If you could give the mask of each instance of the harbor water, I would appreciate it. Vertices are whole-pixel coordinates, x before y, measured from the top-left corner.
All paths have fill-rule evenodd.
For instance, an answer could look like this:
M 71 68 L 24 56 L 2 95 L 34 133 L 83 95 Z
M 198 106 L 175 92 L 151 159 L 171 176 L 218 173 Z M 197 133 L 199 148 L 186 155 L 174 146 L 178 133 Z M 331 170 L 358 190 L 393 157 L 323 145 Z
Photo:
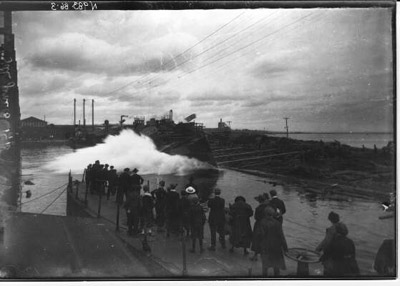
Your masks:
M 286 204 L 287 212 L 284 217 L 283 228 L 289 247 L 301 247 L 313 250 L 324 237 L 326 228 L 330 226 L 327 216 L 330 211 L 334 211 L 338 213 L 344 223 L 348 226 L 350 238 L 355 241 L 357 260 L 363 275 L 375 275 L 373 268 L 374 257 L 383 239 L 394 238 L 395 234 L 395 223 L 393 218 L 380 220 L 379 216 L 383 214 L 380 202 L 355 199 L 347 201 L 322 200 L 318 199 L 311 201 L 305 196 L 300 187 L 282 182 L 274 186 L 268 182 L 272 180 L 229 170 L 222 170 L 215 176 L 207 176 L 203 174 L 193 174 L 194 182 L 204 191 L 208 191 L 216 187 L 220 188 L 227 205 L 234 202 L 235 196 L 242 195 L 254 210 L 257 204 L 254 197 L 262 193 L 267 192 L 273 189 L 277 190 L 279 196 Z M 37 148 L 26 148 L 22 150 L 22 189 L 23 195 L 20 202 L 22 212 L 39 213 L 58 215 L 66 215 L 66 198 L 65 185 L 67 183 L 68 165 L 64 174 L 55 174 L 43 169 L 42 166 L 60 156 L 74 151 L 67 146 L 48 146 Z M 142 175 L 146 182 L 150 184 L 151 191 L 156 187 L 159 180 L 163 179 L 168 187 L 171 183 L 178 184 L 177 188 L 180 192 L 189 181 L 189 176 L 182 176 L 166 175 L 162 176 L 152 175 Z M 73 174 L 74 180 L 82 181 L 82 173 Z M 31 198 L 27 198 L 24 192 L 30 190 L 32 194 Z M 34 184 L 25 184 L 28 180 Z

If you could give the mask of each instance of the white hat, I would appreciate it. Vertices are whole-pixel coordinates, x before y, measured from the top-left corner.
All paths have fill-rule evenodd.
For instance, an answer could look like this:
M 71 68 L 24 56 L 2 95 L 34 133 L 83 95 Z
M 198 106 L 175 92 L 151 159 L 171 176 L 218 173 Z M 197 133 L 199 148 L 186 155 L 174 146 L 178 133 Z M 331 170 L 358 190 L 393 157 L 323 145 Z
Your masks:
M 189 194 L 192 194 L 196 192 L 196 191 L 193 187 L 189 187 L 185 189 L 185 192 Z

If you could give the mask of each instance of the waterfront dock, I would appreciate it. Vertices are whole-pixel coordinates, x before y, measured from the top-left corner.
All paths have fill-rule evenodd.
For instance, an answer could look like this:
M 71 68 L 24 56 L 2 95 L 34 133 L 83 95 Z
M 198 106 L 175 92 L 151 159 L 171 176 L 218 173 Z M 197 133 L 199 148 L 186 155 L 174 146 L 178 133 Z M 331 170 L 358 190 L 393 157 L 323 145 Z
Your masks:
M 68 215 L 91 216 L 94 220 L 106 221 L 113 226 L 111 230 L 118 236 L 136 255 L 144 256 L 164 271 L 159 271 L 152 276 L 155 277 L 213 277 L 224 277 L 228 278 L 241 277 L 247 278 L 255 277 L 262 278 L 261 260 L 260 256 L 257 261 L 251 261 L 252 252 L 248 255 L 244 255 L 242 249 L 235 249 L 234 253 L 229 253 L 229 237 L 226 238 L 228 248 L 222 249 L 218 243 L 215 251 L 210 251 L 206 249 L 210 244 L 210 233 L 208 223 L 204 224 L 204 237 L 203 244 L 205 248 L 204 252 L 200 254 L 198 247 L 195 253 L 190 253 L 191 240 L 188 236 L 182 240 L 181 236 L 173 234 L 167 238 L 165 232 L 157 232 L 156 227 L 152 227 L 152 234 L 147 236 L 147 240 L 152 252 L 147 252 L 143 251 L 142 243 L 145 236 L 141 234 L 132 236 L 128 236 L 127 231 L 127 222 L 125 210 L 121 207 L 119 221 L 119 230 L 117 230 L 117 204 L 114 196 L 107 200 L 105 195 L 101 197 L 101 202 L 99 205 L 100 195 L 87 193 L 87 205 L 85 205 L 85 183 L 80 181 L 77 185 L 74 177 L 73 191 L 68 194 Z M 282 277 L 296 277 L 297 263 L 286 258 L 286 263 L 287 269 L 281 272 Z M 310 264 L 310 275 L 315 276 L 322 275 L 319 271 L 322 265 L 318 264 Z
M 87 278 L 91 279 L 136 277 L 149 278 L 158 270 L 153 268 L 144 260 L 130 251 L 114 232 L 113 228 L 106 220 L 81 217 L 71 217 L 26 213 L 13 213 L 8 219 L 5 227 L 3 243 L 0 247 L 1 260 L 1 277 L 11 279 L 41 279 L 45 278 L 60 279 L 78 279 Z

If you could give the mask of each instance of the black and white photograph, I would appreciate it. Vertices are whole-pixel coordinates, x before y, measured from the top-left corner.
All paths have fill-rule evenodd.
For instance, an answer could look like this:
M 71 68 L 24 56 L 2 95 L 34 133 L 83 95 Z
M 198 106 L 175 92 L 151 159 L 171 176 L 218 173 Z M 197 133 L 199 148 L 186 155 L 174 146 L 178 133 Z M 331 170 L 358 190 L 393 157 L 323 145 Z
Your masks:
M 383 1 L 19 1 L 0 1 L 0 281 L 65 280 L 69 281 L 114 280 L 316 280 L 397 280 L 396 136 L 396 0 Z

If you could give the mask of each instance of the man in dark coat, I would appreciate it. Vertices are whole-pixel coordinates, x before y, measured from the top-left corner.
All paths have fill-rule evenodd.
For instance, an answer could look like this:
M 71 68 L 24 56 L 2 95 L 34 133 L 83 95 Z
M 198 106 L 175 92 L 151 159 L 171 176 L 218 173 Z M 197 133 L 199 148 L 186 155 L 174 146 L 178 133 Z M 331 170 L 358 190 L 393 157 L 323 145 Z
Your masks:
M 110 166 L 110 169 L 108 175 L 108 180 L 109 184 L 107 194 L 107 198 L 108 200 L 110 196 L 115 195 L 118 182 L 118 176 L 116 171 L 114 168 L 114 166 Z
M 85 178 L 86 188 L 86 192 L 89 191 L 91 180 L 92 168 L 92 164 L 89 164 L 86 169 L 85 172 Z
M 215 196 L 208 201 L 208 205 L 210 212 L 208 221 L 210 229 L 211 237 L 211 245 L 208 249 L 211 251 L 215 251 L 216 243 L 216 233 L 220 234 L 219 235 L 219 240 L 223 249 L 225 249 L 225 200 L 220 197 L 221 191 L 220 189 L 216 188 L 214 192 Z
M 246 203 L 245 198 L 241 196 L 235 197 L 235 202 L 230 208 L 230 212 L 232 219 L 232 228 L 230 238 L 230 242 L 232 246 L 229 252 L 233 252 L 235 247 L 238 248 L 243 248 L 244 254 L 248 254 L 247 248 L 249 248 L 252 240 L 252 231 L 250 223 L 250 217 L 253 216 L 253 211 L 250 205 Z
M 187 197 L 188 195 L 185 190 L 182 190 L 181 193 L 180 203 L 181 223 L 183 229 L 182 230 L 182 231 L 186 231 L 186 236 L 189 236 L 190 234 L 190 223 L 189 216 L 190 208 L 191 204 Z
M 165 222 L 165 218 L 166 198 L 166 191 L 164 187 L 165 186 L 165 182 L 164 181 L 160 181 L 159 183 L 159 187 L 157 189 L 153 190 L 151 194 L 155 200 L 156 219 L 156 223 L 158 227 L 158 231 L 162 231 L 163 226 L 164 227 Z
M 99 173 L 101 169 L 99 160 L 96 160 L 94 165 L 93 163 L 91 170 L 91 174 L 90 179 L 91 177 L 90 190 L 91 194 L 96 193 L 99 191 L 99 185 L 97 181 L 98 177 L 99 177 Z
M 199 242 L 200 252 L 201 253 L 204 251 L 203 246 L 203 234 L 204 226 L 206 219 L 206 217 L 202 207 L 199 202 L 199 198 L 193 199 L 193 203 L 190 208 L 189 215 L 190 226 L 191 230 L 192 244 L 192 249 L 189 251 L 193 253 L 195 252 L 196 238 Z
M 276 190 L 271 190 L 270 192 L 271 198 L 269 204 L 274 207 L 276 211 L 275 217 L 278 221 L 282 223 L 283 221 L 283 214 L 287 213 L 286 212 L 286 210 L 285 205 L 283 201 L 277 197 L 277 193 Z
M 333 267 L 332 250 L 331 246 L 332 242 L 336 235 L 338 226 L 343 229 L 347 229 L 346 225 L 340 222 L 340 218 L 338 214 L 334 212 L 330 212 L 328 216 L 328 220 L 330 221 L 332 225 L 326 229 L 326 234 L 324 240 L 316 247 L 316 251 L 323 252 L 323 254 L 320 259 L 324 268 L 324 276 L 332 276 L 334 273 Z
M 176 188 L 176 184 L 171 184 L 169 188 L 168 189 L 166 196 L 166 210 L 165 208 L 166 215 L 167 237 L 169 237 L 171 232 L 172 233 L 178 233 L 180 224 L 180 211 L 179 202 L 180 198 L 175 188 Z
M 282 228 L 282 224 L 272 217 L 275 215 L 275 209 L 268 205 L 265 209 L 265 217 L 262 219 L 260 228 L 261 230 L 261 248 L 262 270 L 263 276 L 268 276 L 268 269 L 273 268 L 275 277 L 280 275 L 280 269 L 284 270 L 286 267 L 284 257 L 284 252 L 288 251 L 286 240 L 284 236 Z
M 142 234 L 146 234 L 145 233 L 147 229 L 147 233 L 151 234 L 151 228 L 153 224 L 153 209 L 154 205 L 153 198 L 149 191 L 149 189 L 147 185 L 146 184 L 143 188 L 144 193 L 141 199 L 142 204 L 141 205 L 141 212 L 143 231 L 142 229 Z
M 127 199 L 124 205 L 124 207 L 126 210 L 128 226 L 128 235 L 138 234 L 139 232 L 140 209 L 140 193 L 138 192 L 128 192 Z
M 130 187 L 130 179 L 129 168 L 125 168 L 123 173 L 120 174 L 118 182 L 119 187 L 117 192 L 117 196 L 116 200 L 118 204 L 122 204 L 124 200 L 124 195 L 127 195 L 128 192 Z
M 136 168 L 134 168 L 133 173 L 131 176 L 131 187 L 132 187 L 134 191 L 140 191 L 141 187 L 142 183 L 143 185 L 144 179 L 138 174 L 138 169 Z

